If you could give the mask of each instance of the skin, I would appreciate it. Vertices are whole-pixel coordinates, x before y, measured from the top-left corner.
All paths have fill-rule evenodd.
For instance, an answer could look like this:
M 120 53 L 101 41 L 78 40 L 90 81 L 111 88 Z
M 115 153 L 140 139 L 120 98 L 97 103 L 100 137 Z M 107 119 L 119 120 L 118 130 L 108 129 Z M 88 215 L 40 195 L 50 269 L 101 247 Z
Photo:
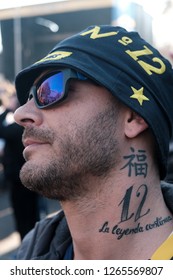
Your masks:
M 68 98 L 62 103 L 50 108 L 41 110 L 35 107 L 33 98 L 15 112 L 15 121 L 24 127 L 23 142 L 25 146 L 24 155 L 26 162 L 21 171 L 21 179 L 25 186 L 41 193 L 46 196 L 60 200 L 63 209 L 72 235 L 74 251 L 74 259 L 149 259 L 153 253 L 172 231 L 173 224 L 172 215 L 165 205 L 160 187 L 160 180 L 155 156 L 154 139 L 145 121 L 131 110 L 119 102 L 104 88 L 85 81 L 73 81 L 70 86 Z M 130 164 L 129 156 L 134 156 L 132 164 Z

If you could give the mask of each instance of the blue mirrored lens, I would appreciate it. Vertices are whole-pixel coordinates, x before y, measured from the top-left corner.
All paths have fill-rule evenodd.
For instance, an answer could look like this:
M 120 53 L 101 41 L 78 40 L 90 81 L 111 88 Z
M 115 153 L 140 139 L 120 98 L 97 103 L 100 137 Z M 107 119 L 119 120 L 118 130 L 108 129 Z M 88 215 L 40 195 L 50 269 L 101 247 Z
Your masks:
M 59 100 L 63 97 L 64 94 L 63 89 L 63 72 L 59 72 L 49 77 L 41 83 L 41 84 L 37 89 L 37 97 L 40 104 L 41 105 L 46 105 L 51 104 Z

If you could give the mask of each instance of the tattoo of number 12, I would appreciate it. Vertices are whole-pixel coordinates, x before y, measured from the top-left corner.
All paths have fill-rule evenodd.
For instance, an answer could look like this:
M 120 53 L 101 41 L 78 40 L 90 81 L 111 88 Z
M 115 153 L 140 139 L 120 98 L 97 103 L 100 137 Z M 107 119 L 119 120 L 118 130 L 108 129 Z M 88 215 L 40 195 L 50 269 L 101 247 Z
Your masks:
M 150 212 L 150 209 L 149 209 L 144 213 L 142 215 L 142 209 L 144 205 L 147 195 L 148 191 L 147 186 L 144 184 L 142 184 L 138 189 L 136 193 L 136 197 L 140 197 L 141 193 L 141 189 L 143 189 L 143 193 L 144 192 L 138 207 L 136 213 L 129 213 L 130 203 L 132 193 L 133 189 L 133 186 L 129 187 L 126 192 L 125 195 L 121 201 L 118 206 L 122 205 L 121 220 L 120 222 L 124 222 L 131 219 L 135 214 L 134 221 L 135 219 L 135 222 L 142 217 L 146 215 Z

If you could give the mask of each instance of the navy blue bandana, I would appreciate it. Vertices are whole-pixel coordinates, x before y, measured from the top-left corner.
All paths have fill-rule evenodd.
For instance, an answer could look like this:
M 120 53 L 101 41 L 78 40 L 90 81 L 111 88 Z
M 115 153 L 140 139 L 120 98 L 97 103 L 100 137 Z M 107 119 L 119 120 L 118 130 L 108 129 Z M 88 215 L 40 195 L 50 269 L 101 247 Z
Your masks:
M 138 32 L 127 32 L 124 28 L 105 25 L 106 26 L 91 26 L 78 34 L 64 40 L 56 45 L 48 55 L 34 64 L 28 67 L 19 73 L 16 78 L 16 86 L 19 103 L 24 104 L 27 100 L 29 91 L 34 81 L 43 70 L 51 67 L 65 67 L 75 69 L 84 74 L 101 85 L 104 86 L 115 96 L 145 119 L 152 130 L 154 134 L 158 148 L 158 153 L 161 179 L 165 177 L 166 172 L 169 147 L 169 141 L 172 133 L 173 115 L 173 73 L 171 64 L 154 48 L 139 36 Z

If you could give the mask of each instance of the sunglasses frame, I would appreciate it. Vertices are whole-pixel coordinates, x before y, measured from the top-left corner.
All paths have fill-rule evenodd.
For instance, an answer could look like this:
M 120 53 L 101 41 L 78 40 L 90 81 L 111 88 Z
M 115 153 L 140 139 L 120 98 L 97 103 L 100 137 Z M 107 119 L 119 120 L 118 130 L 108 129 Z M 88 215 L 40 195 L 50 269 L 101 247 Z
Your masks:
M 69 83 L 71 79 L 76 79 L 84 81 L 88 78 L 84 76 L 84 75 L 74 70 L 70 69 L 60 69 L 56 70 L 52 70 L 46 73 L 31 87 L 28 100 L 29 100 L 33 97 L 34 97 L 34 101 L 37 108 L 42 109 L 54 106 L 55 105 L 64 101 L 64 100 L 68 95 L 68 93 Z M 63 72 L 63 93 L 61 98 L 49 104 L 44 105 L 40 104 L 40 100 L 39 102 L 37 91 L 43 82 L 50 77 L 59 73 Z

